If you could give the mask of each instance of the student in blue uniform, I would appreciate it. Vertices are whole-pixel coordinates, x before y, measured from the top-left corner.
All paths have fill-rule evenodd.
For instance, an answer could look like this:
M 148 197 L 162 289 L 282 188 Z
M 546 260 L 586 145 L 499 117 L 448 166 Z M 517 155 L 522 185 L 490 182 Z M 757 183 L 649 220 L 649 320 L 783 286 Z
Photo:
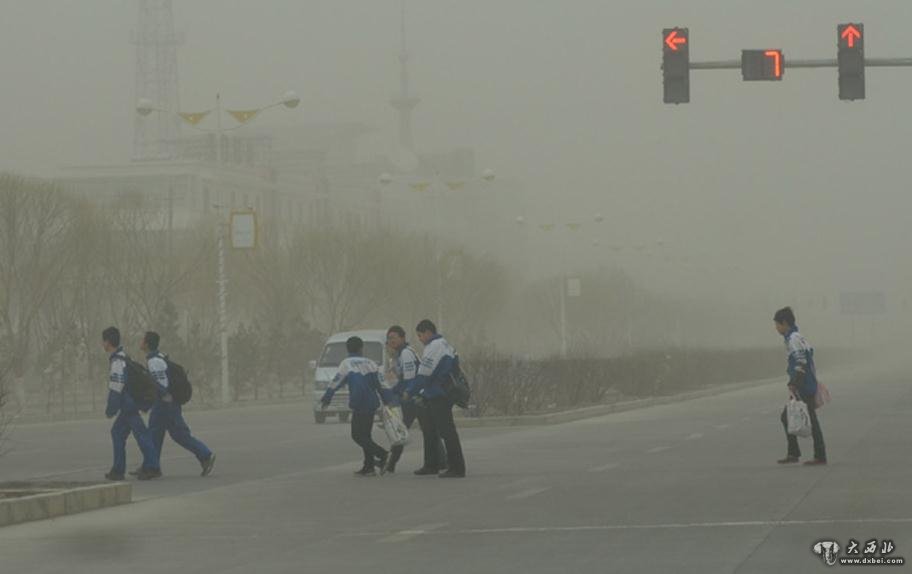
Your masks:
M 349 406 L 352 412 L 351 421 L 351 434 L 353 441 L 362 448 L 364 456 L 363 467 L 354 473 L 358 476 L 376 476 L 375 466 L 384 472 L 389 453 L 373 441 L 371 435 L 375 415 L 380 406 L 382 389 L 379 378 L 379 368 L 372 360 L 363 356 L 364 341 L 358 337 L 350 337 L 346 342 L 346 348 L 349 356 L 340 363 L 339 370 L 331 385 L 320 400 L 324 407 L 329 405 L 335 392 L 347 385 L 349 389 Z
M 442 438 L 446 447 L 448 463 L 448 469 L 437 476 L 441 478 L 464 478 L 466 474 L 466 467 L 462 449 L 452 412 L 454 404 L 447 396 L 443 386 L 444 380 L 458 368 L 458 357 L 454 348 L 437 332 L 437 328 L 431 320 L 423 319 L 416 327 L 417 336 L 424 346 L 422 358 L 416 377 L 404 395 L 404 399 L 414 398 L 424 401 L 428 408 L 427 429 L 424 434 L 425 445 L 436 444 L 437 437 Z
M 799 332 L 793 310 L 786 306 L 775 313 L 774 321 L 777 332 L 784 337 L 788 360 L 787 372 L 789 376 L 788 387 L 791 395 L 805 403 L 809 412 L 812 431 L 814 458 L 805 462 L 804 465 L 827 465 L 827 458 L 824 440 L 816 411 L 817 382 L 813 348 L 804 336 Z M 778 460 L 778 464 L 790 464 L 799 462 L 801 454 L 797 436 L 788 434 L 787 413 L 784 408 L 780 419 L 786 431 L 788 449 L 786 458 Z
M 423 434 L 428 427 L 427 410 L 424 405 L 418 405 L 414 399 L 404 400 L 403 395 L 406 389 L 413 384 L 420 365 L 420 360 L 416 352 L 407 341 L 405 331 L 400 325 L 394 325 L 387 330 L 387 346 L 390 352 L 392 366 L 391 370 L 396 382 L 392 390 L 394 395 L 400 400 L 403 422 L 408 429 L 412 429 L 413 423 L 417 420 Z M 424 464 L 413 474 L 420 475 L 436 475 L 447 467 L 445 447 L 439 437 L 431 436 L 431 442 L 425 441 L 424 450 Z M 393 473 L 405 447 L 401 446 L 392 447 L 385 472 Z
M 116 417 L 111 429 L 114 457 L 113 466 L 104 478 L 115 481 L 123 480 L 126 467 L 126 441 L 131 432 L 135 437 L 143 456 L 143 461 L 137 476 L 138 480 L 147 480 L 160 477 L 161 473 L 159 466 L 158 456 L 151 437 L 140 414 L 140 405 L 127 389 L 126 355 L 121 344 L 121 335 L 117 327 L 109 327 L 102 332 L 103 349 L 109 354 L 109 391 L 105 413 L 108 419 Z
M 174 401 L 169 391 L 168 366 L 165 356 L 159 351 L 160 337 L 158 333 L 151 331 L 145 333 L 140 348 L 146 353 L 148 369 L 158 386 L 158 400 L 151 410 L 149 417 L 149 429 L 157 452 L 160 458 L 166 431 L 174 441 L 195 456 L 201 465 L 201 476 L 206 477 L 212 472 L 215 462 L 215 454 L 201 441 L 193 436 L 182 414 L 182 407 Z

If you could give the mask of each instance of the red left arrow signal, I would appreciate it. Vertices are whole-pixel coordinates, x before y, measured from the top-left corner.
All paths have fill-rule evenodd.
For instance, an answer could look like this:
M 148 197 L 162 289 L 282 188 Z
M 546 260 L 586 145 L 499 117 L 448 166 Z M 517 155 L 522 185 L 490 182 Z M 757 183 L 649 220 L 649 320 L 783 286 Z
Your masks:
M 687 43 L 687 37 L 677 37 L 678 30 L 672 30 L 670 34 L 665 38 L 665 44 L 673 51 L 678 51 L 678 45 L 683 45 Z
M 855 41 L 862 38 L 862 34 L 854 25 L 849 25 L 842 31 L 841 37 L 846 40 L 849 48 L 854 48 L 855 44 Z

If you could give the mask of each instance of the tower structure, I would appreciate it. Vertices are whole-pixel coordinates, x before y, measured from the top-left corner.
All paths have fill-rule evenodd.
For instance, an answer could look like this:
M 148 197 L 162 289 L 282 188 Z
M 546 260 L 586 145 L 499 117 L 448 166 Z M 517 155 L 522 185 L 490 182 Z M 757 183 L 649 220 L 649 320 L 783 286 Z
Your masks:
M 419 103 L 420 99 L 410 94 L 409 60 L 409 54 L 407 49 L 406 38 L 405 0 L 401 2 L 401 49 L 399 57 L 400 65 L 400 93 L 392 98 L 390 102 L 393 108 L 397 110 L 399 116 L 398 120 L 399 142 L 400 148 L 414 153 L 414 143 L 412 131 L 412 113 Z
M 134 132 L 133 161 L 171 159 L 176 158 L 177 140 L 180 135 L 180 120 L 176 113 L 180 110 L 177 50 L 183 39 L 175 32 L 172 5 L 172 0 L 138 0 L 138 14 L 137 27 L 132 36 L 136 54 L 134 103 L 147 98 L 156 109 L 165 110 L 172 113 L 154 113 L 144 117 L 134 113 Z

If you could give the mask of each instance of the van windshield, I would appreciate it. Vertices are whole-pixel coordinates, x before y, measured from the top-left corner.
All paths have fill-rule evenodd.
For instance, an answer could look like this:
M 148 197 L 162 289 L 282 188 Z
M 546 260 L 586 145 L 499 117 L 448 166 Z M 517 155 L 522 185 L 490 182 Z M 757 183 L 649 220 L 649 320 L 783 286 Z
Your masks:
M 344 341 L 336 343 L 330 343 L 325 346 L 318 364 L 321 367 L 337 367 L 348 355 Z M 371 359 L 379 365 L 382 365 L 383 357 L 383 347 L 381 343 L 377 342 L 365 342 L 364 347 L 364 356 Z

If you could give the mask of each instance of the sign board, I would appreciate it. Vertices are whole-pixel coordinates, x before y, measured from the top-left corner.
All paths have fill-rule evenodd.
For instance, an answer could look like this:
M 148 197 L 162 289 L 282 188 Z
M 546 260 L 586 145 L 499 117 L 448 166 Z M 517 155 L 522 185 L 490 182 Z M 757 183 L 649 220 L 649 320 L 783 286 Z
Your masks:
M 579 278 L 567 278 L 567 297 L 581 297 L 581 282 Z
M 257 225 L 255 212 L 251 211 L 246 211 L 242 212 L 232 212 L 230 226 L 231 246 L 236 249 L 254 249 L 257 245 Z
M 840 301 L 841 313 L 848 316 L 867 315 L 881 315 L 886 313 L 886 298 L 884 292 L 844 292 L 840 294 Z

